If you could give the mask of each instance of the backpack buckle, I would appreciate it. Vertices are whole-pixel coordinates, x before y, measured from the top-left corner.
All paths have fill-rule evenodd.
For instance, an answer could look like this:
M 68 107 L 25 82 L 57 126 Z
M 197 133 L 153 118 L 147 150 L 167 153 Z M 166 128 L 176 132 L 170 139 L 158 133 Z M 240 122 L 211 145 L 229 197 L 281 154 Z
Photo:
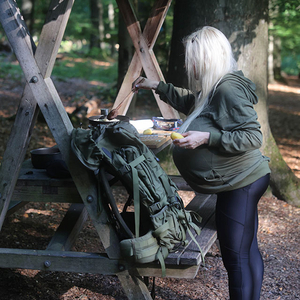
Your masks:
M 151 214 L 155 214 L 156 212 L 161 210 L 162 206 L 163 205 L 159 202 L 153 204 L 150 206 L 149 205 L 149 210 Z
M 122 174 L 120 175 L 125 175 L 123 174 L 127 173 L 131 171 L 131 166 L 127 164 L 125 165 L 124 165 L 120 168 L 117 170 Z

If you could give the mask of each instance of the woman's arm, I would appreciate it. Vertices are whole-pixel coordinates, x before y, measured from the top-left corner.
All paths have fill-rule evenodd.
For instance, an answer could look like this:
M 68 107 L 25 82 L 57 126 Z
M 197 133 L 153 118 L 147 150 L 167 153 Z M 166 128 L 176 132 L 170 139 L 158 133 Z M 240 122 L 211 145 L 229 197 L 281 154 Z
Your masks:
M 152 90 L 150 89 L 156 90 L 159 83 L 159 81 L 150 80 L 144 77 L 140 76 L 132 83 L 132 91 L 136 93 L 138 93 L 138 90 L 141 89 Z
M 132 90 L 136 93 L 141 89 L 151 90 L 149 89 L 155 90 L 156 94 L 158 94 L 161 100 L 167 103 L 177 110 L 187 115 L 191 109 L 194 105 L 195 99 L 194 94 L 190 91 L 186 89 L 174 87 L 172 84 L 167 84 L 161 81 L 160 82 L 151 80 L 143 77 L 139 77 L 133 82 L 132 86 Z

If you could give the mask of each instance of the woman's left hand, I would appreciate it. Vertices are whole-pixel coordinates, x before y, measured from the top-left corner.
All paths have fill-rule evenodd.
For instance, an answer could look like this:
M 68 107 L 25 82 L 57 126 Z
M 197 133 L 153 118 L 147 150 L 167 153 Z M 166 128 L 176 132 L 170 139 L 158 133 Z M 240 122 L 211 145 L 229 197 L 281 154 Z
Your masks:
M 195 131 L 187 131 L 189 132 L 182 133 L 182 136 L 185 137 L 181 139 L 177 139 L 173 141 L 173 144 L 182 148 L 189 149 L 194 149 L 201 145 L 206 144 L 208 144 L 210 133 L 209 132 Z

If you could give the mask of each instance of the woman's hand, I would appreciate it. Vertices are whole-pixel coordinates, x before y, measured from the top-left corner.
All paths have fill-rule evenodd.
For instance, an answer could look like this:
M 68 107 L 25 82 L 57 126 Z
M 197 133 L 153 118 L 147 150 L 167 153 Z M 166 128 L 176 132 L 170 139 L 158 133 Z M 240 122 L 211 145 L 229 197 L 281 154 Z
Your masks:
M 138 90 L 141 89 L 151 90 L 151 89 L 155 90 L 157 87 L 159 83 L 159 81 L 150 80 L 144 77 L 140 76 L 132 83 L 132 91 L 136 93 L 138 93 Z
M 189 149 L 194 149 L 201 145 L 206 144 L 208 144 L 210 133 L 209 132 L 193 131 L 187 131 L 189 132 L 182 133 L 182 134 L 184 138 L 174 140 L 173 143 L 173 144 L 182 148 Z

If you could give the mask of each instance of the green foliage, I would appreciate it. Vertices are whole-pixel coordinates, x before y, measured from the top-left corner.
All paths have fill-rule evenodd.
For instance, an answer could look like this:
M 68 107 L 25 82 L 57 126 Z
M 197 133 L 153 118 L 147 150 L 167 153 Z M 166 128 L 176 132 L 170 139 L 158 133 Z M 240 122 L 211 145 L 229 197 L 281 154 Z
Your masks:
M 110 58 L 117 59 L 117 51 L 113 48 L 118 42 L 118 20 L 119 10 L 115 0 L 101 0 L 103 7 L 104 39 L 104 47 L 89 49 L 91 35 L 94 31 L 91 20 L 90 0 L 73 1 L 74 2 L 60 49 L 60 53 L 67 53 L 76 52 L 82 56 L 98 59 L 109 60 Z M 170 10 L 163 25 L 154 48 L 155 53 L 162 70 L 165 73 L 168 63 L 169 52 L 173 21 L 173 5 L 171 5 Z M 51 0 L 34 1 L 34 19 L 33 30 L 31 33 L 35 40 L 39 41 L 39 36 L 41 32 Z M 156 0 L 142 0 L 136 1 L 132 0 L 132 4 L 143 29 L 154 4 Z M 113 27 L 109 16 L 108 11 L 109 5 L 113 5 L 114 11 Z M 22 0 L 17 0 L 18 6 L 22 11 Z
M 21 80 L 23 77 L 23 73 L 21 68 L 18 63 L 13 63 L 7 60 L 7 59 L 4 55 L 0 55 L 0 70 L 1 68 L 0 77 L 2 79 L 9 79 L 17 81 L 21 81 Z
M 298 75 L 300 68 L 300 55 L 296 55 L 292 56 L 284 56 L 282 60 L 282 70 L 283 70 L 288 74 L 294 75 Z
M 61 80 L 68 78 L 81 78 L 90 81 L 94 80 L 99 81 L 106 83 L 116 82 L 117 78 L 117 64 L 114 62 L 107 62 L 89 59 L 90 58 L 85 58 L 77 57 L 73 54 L 63 58 L 64 59 L 57 60 L 52 74 L 57 78 Z
M 300 7 L 299 0 L 271 0 L 270 11 L 270 19 L 272 26 L 270 29 L 271 34 L 275 37 L 280 38 L 282 50 L 281 54 L 284 62 L 282 66 L 284 71 L 288 72 L 286 73 L 298 74 L 300 70 L 300 59 L 299 55 L 300 51 L 300 38 L 299 34 L 300 30 Z M 292 65 L 291 63 L 291 59 L 295 61 Z M 286 65 L 288 68 L 284 69 Z
M 83 0 L 79 1 L 75 1 L 70 16 L 65 33 L 65 35 L 66 39 L 75 41 L 76 40 L 89 40 L 91 31 L 90 9 L 88 0 Z
M 58 80 L 66 80 L 69 78 L 80 78 L 89 81 L 95 80 L 96 81 L 100 81 L 108 84 L 115 83 L 117 79 L 117 63 L 113 61 L 109 62 L 102 61 L 85 58 L 81 58 L 75 55 L 70 54 L 69 56 L 62 59 L 57 60 L 52 73 Z M 18 81 L 21 81 L 24 75 L 20 66 L 16 61 L 10 62 L 5 55 L 0 55 L 0 78 L 6 79 L 7 78 Z

